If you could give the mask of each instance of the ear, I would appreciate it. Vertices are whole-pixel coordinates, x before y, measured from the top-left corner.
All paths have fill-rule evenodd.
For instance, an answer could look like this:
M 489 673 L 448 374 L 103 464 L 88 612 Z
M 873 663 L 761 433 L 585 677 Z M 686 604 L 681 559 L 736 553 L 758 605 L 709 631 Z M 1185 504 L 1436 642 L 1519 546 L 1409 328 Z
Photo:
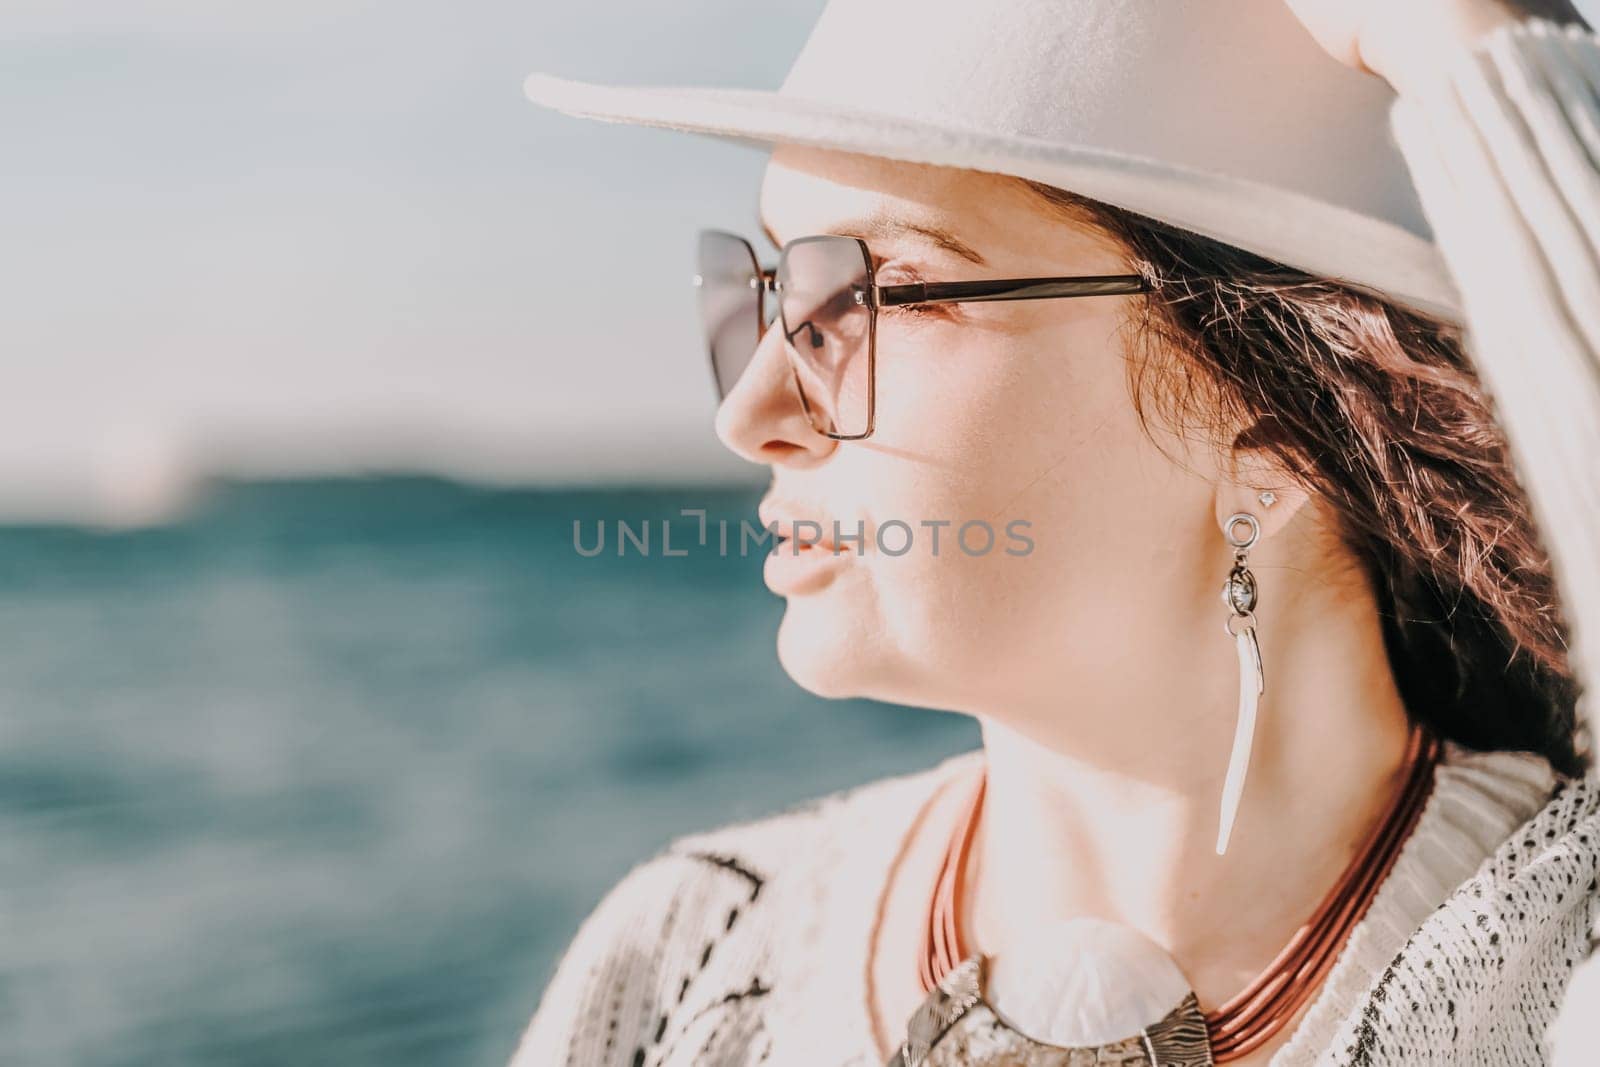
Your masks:
M 1247 431 L 1238 435 L 1216 486 L 1215 501 L 1217 526 L 1225 532 L 1229 516 L 1242 512 L 1252 514 L 1260 524 L 1260 541 L 1267 540 L 1284 527 L 1309 500 L 1309 493 L 1267 450 L 1243 444 L 1248 435 Z

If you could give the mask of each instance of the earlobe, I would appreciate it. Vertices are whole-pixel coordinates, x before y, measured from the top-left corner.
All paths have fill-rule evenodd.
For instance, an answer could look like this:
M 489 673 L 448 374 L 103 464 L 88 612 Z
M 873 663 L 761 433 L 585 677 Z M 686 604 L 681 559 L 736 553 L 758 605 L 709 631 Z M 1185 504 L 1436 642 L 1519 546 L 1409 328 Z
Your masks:
M 1276 480 L 1265 479 L 1253 484 L 1226 487 L 1218 496 L 1218 525 L 1226 522 L 1228 516 L 1241 512 L 1248 512 L 1256 516 L 1260 526 L 1260 536 L 1263 540 L 1271 537 L 1284 527 L 1309 499 L 1309 493 L 1304 489 L 1280 477 Z
M 1261 540 L 1269 539 L 1286 525 L 1310 498 L 1309 492 L 1278 464 L 1272 463 L 1262 449 L 1240 448 L 1232 456 L 1232 470 L 1225 471 L 1217 487 L 1215 506 L 1217 526 L 1224 529 L 1229 516 L 1242 512 L 1252 513 L 1259 522 Z

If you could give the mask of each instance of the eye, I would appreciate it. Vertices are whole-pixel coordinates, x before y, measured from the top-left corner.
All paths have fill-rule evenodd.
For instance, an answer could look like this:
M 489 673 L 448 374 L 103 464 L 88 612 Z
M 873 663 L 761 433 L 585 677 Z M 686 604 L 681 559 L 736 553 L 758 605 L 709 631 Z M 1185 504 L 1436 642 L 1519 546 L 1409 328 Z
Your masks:
M 881 266 L 875 265 L 874 271 L 877 284 L 885 286 L 922 283 L 926 281 L 924 273 L 908 264 L 891 260 Z M 888 306 L 881 308 L 879 314 L 895 317 L 925 319 L 951 316 L 957 312 L 957 305 L 929 303 Z

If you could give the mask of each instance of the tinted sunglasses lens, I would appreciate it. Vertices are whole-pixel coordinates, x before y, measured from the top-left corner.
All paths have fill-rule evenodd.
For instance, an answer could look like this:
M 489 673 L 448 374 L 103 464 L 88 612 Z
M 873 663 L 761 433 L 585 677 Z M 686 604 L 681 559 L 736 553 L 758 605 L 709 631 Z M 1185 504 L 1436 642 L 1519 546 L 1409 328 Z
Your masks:
M 752 248 L 746 241 L 734 235 L 706 230 L 699 235 L 697 254 L 697 284 L 701 317 L 706 335 L 719 399 L 726 396 L 754 355 L 762 330 L 762 293 L 759 267 Z
M 872 318 L 867 300 L 870 286 L 869 266 L 864 247 L 852 237 L 801 238 L 787 246 L 777 269 L 780 316 L 802 394 L 813 425 L 821 432 L 844 436 L 862 436 L 869 430 L 871 398 L 870 345 Z

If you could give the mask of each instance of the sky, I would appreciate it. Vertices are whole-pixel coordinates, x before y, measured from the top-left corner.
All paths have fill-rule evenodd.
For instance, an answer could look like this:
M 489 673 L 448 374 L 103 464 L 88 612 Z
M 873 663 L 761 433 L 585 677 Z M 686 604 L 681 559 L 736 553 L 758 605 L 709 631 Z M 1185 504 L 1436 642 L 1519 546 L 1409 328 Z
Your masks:
M 763 152 L 701 137 L 573 120 L 532 106 L 520 82 L 535 68 L 599 81 L 777 87 L 823 2 L 480 0 L 285 0 L 222 4 L 207 0 L 8 0 L 0 29 L 0 126 L 7 140 L 0 180 L 0 353 L 9 387 L 1 394 L 0 515 L 134 523 L 163 513 L 200 472 L 269 475 L 412 468 L 489 481 L 759 480 L 762 472 L 725 454 L 711 432 L 714 399 L 688 287 L 693 231 L 706 224 L 752 231 Z
M 522 95 L 521 80 L 534 68 L 601 80 L 778 86 L 821 2 L 568 3 L 551 0 L 306 0 L 226 4 L 204 0 L 8 0 L 0 28 L 0 124 L 8 143 L 0 173 L 0 353 L 9 383 L 1 401 L 0 516 L 83 514 L 124 522 L 162 511 L 197 469 L 262 475 L 407 467 L 502 481 L 653 478 L 756 479 L 758 470 L 725 454 L 710 429 L 715 402 L 689 288 L 693 231 L 702 224 L 750 228 L 764 153 L 703 138 L 582 122 L 536 108 Z

